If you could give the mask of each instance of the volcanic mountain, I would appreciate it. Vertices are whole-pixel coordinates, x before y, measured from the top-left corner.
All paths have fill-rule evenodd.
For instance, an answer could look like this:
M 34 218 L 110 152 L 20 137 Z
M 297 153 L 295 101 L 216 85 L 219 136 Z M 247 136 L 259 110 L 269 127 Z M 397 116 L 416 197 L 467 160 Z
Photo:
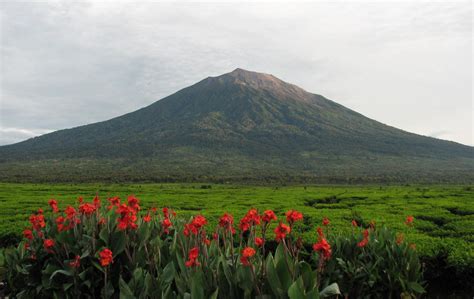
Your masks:
M 106 121 L 58 131 L 15 144 L 0 147 L 0 179 L 6 181 L 16 180 L 49 181 L 138 180 L 265 180 L 274 179 L 322 182 L 385 181 L 441 181 L 472 182 L 474 177 L 474 148 L 456 143 L 413 134 L 375 121 L 319 95 L 310 93 L 271 75 L 237 69 L 229 73 L 216 77 L 209 77 L 137 111 Z

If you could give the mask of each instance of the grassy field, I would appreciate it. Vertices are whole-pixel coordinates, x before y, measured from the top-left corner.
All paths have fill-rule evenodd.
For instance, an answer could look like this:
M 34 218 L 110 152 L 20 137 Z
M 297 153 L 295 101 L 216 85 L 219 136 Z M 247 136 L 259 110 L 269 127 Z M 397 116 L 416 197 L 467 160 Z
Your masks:
M 223 212 L 231 212 L 239 219 L 251 206 L 260 209 L 272 209 L 281 217 L 287 209 L 295 209 L 304 213 L 306 221 L 298 228 L 304 232 L 305 241 L 311 242 L 316 239 L 315 227 L 320 224 L 323 217 L 330 217 L 333 234 L 352 229 L 350 224 L 352 219 L 357 219 L 359 223 L 368 224 L 372 219 L 379 225 L 383 224 L 405 234 L 408 241 L 416 244 L 417 250 L 429 268 L 465 276 L 474 274 L 474 186 L 284 186 L 276 187 L 190 184 L 14 184 L 0 183 L 0 247 L 10 246 L 18 241 L 30 213 L 41 207 L 48 211 L 47 201 L 51 198 L 58 199 L 61 208 L 75 201 L 80 196 L 89 201 L 97 194 L 102 197 L 136 195 L 145 207 L 173 207 L 179 214 L 190 215 L 201 213 L 209 217 L 212 225 Z M 412 228 L 405 227 L 404 222 L 407 215 L 414 215 L 416 225 Z

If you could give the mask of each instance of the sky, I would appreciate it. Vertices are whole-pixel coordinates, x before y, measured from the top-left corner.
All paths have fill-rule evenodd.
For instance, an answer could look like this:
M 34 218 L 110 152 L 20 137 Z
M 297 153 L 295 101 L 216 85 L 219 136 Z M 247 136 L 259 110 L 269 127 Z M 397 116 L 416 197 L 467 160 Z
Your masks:
M 272 74 L 283 80 L 297 85 L 310 92 L 320 94 L 380 122 L 411 132 L 474 146 L 472 32 L 472 5 L 470 1 L 350 2 L 274 3 L 266 2 L 199 2 L 55 1 L 22 2 L 3 0 L 0 4 L 0 145 L 10 144 L 53 131 L 105 120 L 139 109 L 209 76 L 216 76 L 239 68 Z

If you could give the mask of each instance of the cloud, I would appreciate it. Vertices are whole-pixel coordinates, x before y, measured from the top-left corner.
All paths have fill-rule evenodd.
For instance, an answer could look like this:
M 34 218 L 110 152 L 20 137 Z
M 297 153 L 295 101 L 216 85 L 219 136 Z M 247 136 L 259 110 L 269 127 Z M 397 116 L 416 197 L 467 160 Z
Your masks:
M 35 129 L 15 128 L 6 128 L 0 127 L 0 135 L 2 136 L 1 140 L 6 144 L 14 143 L 19 142 L 26 139 L 48 133 L 52 132 L 52 130 L 45 129 L 41 129 L 33 128 Z
M 35 2 L 2 2 L 0 9 L 1 22 L 0 47 L 0 126 L 7 128 L 38 128 L 63 129 L 107 119 L 138 109 L 206 77 L 222 74 L 238 67 L 270 73 L 313 92 L 321 94 L 379 121 L 410 131 L 426 135 L 434 131 L 450 131 L 444 137 L 472 145 L 472 9 L 469 2 L 333 3 L 180 3 L 88 1 L 84 2 Z M 10 143 L 13 139 L 1 133 L 0 144 Z M 19 133 L 7 133 L 16 135 L 14 142 L 28 137 Z

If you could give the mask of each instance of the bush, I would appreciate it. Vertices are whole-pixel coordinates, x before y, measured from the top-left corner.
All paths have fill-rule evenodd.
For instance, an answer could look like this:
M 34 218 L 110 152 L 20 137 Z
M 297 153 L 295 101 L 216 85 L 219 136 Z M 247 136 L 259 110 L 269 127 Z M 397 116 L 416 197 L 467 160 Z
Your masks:
M 124 204 L 117 197 L 109 198 L 106 205 L 96 197 L 91 204 L 80 201 L 78 208 L 70 206 L 60 212 L 54 199 L 49 201 L 53 213 L 46 215 L 41 209 L 29 217 L 31 227 L 24 230 L 24 239 L 16 249 L 6 254 L 8 294 L 17 298 L 77 298 L 81 297 L 130 298 L 322 298 L 340 294 L 339 285 L 345 294 L 352 296 L 378 296 L 391 295 L 413 297 L 424 292 L 420 284 L 421 272 L 416 252 L 385 228 L 365 230 L 363 236 L 356 227 L 352 236 L 335 236 L 332 241 L 327 239 L 327 233 L 318 228 L 318 241 L 310 248 L 305 248 L 301 238 L 295 235 L 296 226 L 300 225 L 303 215 L 296 211 L 287 211 L 285 225 L 270 209 L 260 214 L 253 208 L 240 220 L 236 230 L 232 215 L 224 214 L 219 220 L 217 227 L 210 232 L 206 231 L 207 219 L 199 214 L 186 221 L 167 208 L 159 212 L 155 208 L 142 212 L 137 197 L 130 196 Z M 323 224 L 328 229 L 330 221 L 326 218 Z M 272 231 L 276 239 L 269 238 Z

